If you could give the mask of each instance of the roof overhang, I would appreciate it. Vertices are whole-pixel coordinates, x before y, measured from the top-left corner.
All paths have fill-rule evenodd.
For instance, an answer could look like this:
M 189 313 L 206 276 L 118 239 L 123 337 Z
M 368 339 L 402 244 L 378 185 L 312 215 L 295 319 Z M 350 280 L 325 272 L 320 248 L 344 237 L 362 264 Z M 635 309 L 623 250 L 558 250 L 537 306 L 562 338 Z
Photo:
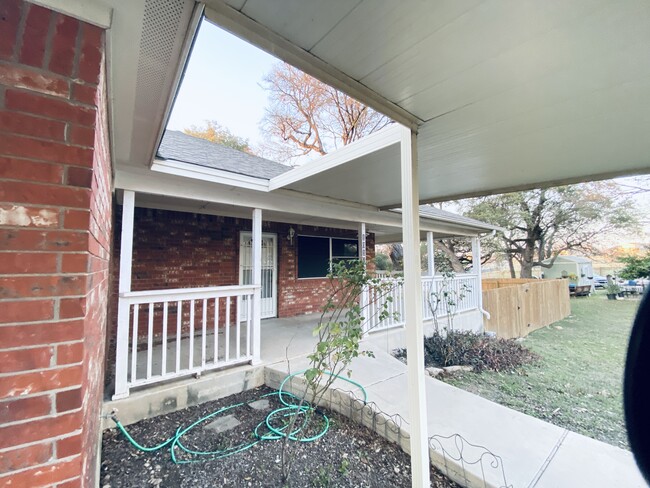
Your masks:
M 401 242 L 402 215 L 397 211 L 383 211 L 371 206 L 313 195 L 287 189 L 280 189 L 270 192 L 266 192 L 231 184 L 227 180 L 215 181 L 208 178 L 187 175 L 174 172 L 151 171 L 145 168 L 127 168 L 117 173 L 114 182 L 116 189 L 135 191 L 137 206 L 245 218 L 250 218 L 250 209 L 262 208 L 265 220 L 323 227 L 332 227 L 356 230 L 360 221 L 366 223 L 368 231 L 376 234 L 380 242 Z M 432 232 L 436 238 L 471 237 L 490 232 L 492 227 L 487 224 L 477 225 L 422 217 L 419 222 L 424 240 L 427 232 Z
M 407 126 L 417 125 L 420 202 L 429 202 L 650 172 L 650 62 L 650 3 L 630 0 L 619 2 L 548 2 L 524 1 L 511 4 L 475 0 L 464 2 L 355 2 L 300 2 L 277 0 L 271 9 L 265 0 L 206 0 L 208 18 L 222 27 L 353 96 Z M 401 203 L 397 192 L 386 203 L 387 208 Z
M 474 0 L 455 2 L 296 1 L 292 0 L 205 0 L 207 18 L 240 37 L 344 91 L 417 132 L 420 202 L 427 202 L 648 172 L 650 168 L 650 43 L 650 3 L 639 0 L 575 2 L 545 2 L 525 0 L 512 4 Z M 199 22 L 201 6 L 192 0 L 37 0 L 42 4 L 107 27 L 112 154 L 117 168 L 150 165 Z M 369 187 L 396 181 L 394 169 L 389 165 L 381 171 L 365 172 L 358 182 Z M 385 207 L 399 205 L 398 191 L 383 194 Z

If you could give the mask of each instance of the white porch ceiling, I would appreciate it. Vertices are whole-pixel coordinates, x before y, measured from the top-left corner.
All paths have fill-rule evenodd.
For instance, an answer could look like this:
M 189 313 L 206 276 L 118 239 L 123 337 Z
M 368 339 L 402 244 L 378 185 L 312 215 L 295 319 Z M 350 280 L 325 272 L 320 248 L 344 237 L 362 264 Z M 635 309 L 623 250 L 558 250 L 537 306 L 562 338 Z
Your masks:
M 205 0 L 207 17 L 239 36 L 325 80 L 419 131 L 420 199 L 424 202 L 650 171 L 650 25 L 650 2 L 644 0 L 333 0 Z M 38 0 L 57 9 L 57 4 L 113 7 L 113 15 L 108 37 L 109 80 L 113 155 L 117 168 L 149 167 L 193 32 L 192 14 L 197 3 L 188 0 Z M 347 171 L 316 183 L 305 181 L 302 190 L 382 206 L 399 205 L 398 160 L 389 155 L 382 161 L 368 159 L 350 166 Z
M 371 0 L 324 2 L 292 0 L 266 0 L 225 1 L 241 14 L 225 14 L 218 0 L 207 0 L 216 10 L 209 17 L 237 34 L 286 59 L 295 60 L 295 52 L 276 39 L 283 39 L 303 52 L 301 67 L 328 81 L 367 90 L 423 121 L 419 128 L 420 200 L 429 201 L 650 171 L 650 53 L 650 3 L 645 0 L 506 1 L 502 0 L 392 1 Z M 379 171 L 364 172 L 365 184 L 381 184 L 384 175 Z M 382 203 L 400 203 L 398 184 L 394 193 L 385 194 Z M 381 109 L 371 97 L 363 100 Z M 331 69 L 323 76 L 323 63 Z

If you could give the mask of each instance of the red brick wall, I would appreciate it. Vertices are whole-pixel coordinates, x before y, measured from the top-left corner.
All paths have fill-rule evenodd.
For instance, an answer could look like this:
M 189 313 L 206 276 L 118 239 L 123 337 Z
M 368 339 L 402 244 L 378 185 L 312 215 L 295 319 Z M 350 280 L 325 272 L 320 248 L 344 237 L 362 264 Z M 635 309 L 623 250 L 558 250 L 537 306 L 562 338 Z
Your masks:
M 235 285 L 239 283 L 239 232 L 251 230 L 251 220 L 199 214 L 136 208 L 134 218 L 134 232 L 132 286 L 133 291 L 172 288 Z M 278 317 L 286 317 L 319 311 L 325 300 L 328 288 L 328 279 L 297 279 L 296 239 L 291 243 L 286 237 L 291 226 L 298 234 L 302 234 L 356 238 L 356 231 L 294 225 L 263 221 L 263 232 L 276 233 L 278 237 Z M 113 290 L 116 297 L 118 285 L 121 213 L 121 206 L 116 212 L 116 229 L 114 246 Z M 367 246 L 370 261 L 374 256 L 374 236 L 370 235 Z M 146 327 L 141 327 L 142 332 L 146 334 Z M 115 317 L 111 321 L 115 327 Z
M 98 28 L 35 5 L 15 0 L 0 0 L 0 311 L 0 486 L 93 486 L 103 368 L 103 343 L 106 310 L 111 223 L 110 194 L 111 176 L 106 137 L 106 108 L 100 79 L 103 51 L 103 32 Z

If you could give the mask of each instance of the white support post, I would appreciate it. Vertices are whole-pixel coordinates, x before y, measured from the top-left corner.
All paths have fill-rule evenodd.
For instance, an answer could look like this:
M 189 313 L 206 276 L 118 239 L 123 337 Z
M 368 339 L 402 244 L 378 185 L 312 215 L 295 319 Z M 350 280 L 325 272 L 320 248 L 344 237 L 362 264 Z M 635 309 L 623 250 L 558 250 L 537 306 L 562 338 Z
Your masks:
M 485 315 L 486 313 L 483 308 L 482 293 L 482 280 L 481 257 L 481 253 L 480 240 L 478 236 L 471 238 L 472 258 L 472 270 L 476 277 L 476 286 L 478 287 L 477 294 L 478 292 L 477 300 L 479 311 Z M 489 320 L 489 313 L 487 316 Z
M 262 270 L 262 210 L 257 208 L 252 211 L 252 284 L 258 287 L 254 290 L 252 313 L 253 313 L 252 350 L 253 357 L 252 364 L 261 363 L 261 292 Z
M 481 258 L 480 243 L 478 236 L 471 238 L 472 260 L 472 272 L 475 274 L 480 275 L 481 271 L 481 261 L 480 263 Z
M 434 245 L 433 232 L 428 231 L 427 234 L 427 253 L 428 275 L 434 278 L 435 274 L 435 266 L 434 249 Z
M 358 228 L 358 249 L 359 259 L 365 264 L 367 260 L 366 239 L 366 223 L 359 223 Z
M 131 291 L 132 275 L 132 263 L 135 192 L 125 190 L 123 196 L 120 256 L 120 268 L 118 289 L 120 294 Z M 115 393 L 112 399 L 117 399 L 127 397 L 129 393 L 128 382 L 129 337 L 130 304 L 119 297 L 118 302 L 118 319 L 116 344 Z
M 366 241 L 366 224 L 362 222 L 358 226 L 358 255 L 359 259 L 363 264 L 366 269 L 367 256 Z M 366 317 L 367 312 L 366 308 L 368 303 L 368 290 L 365 286 L 361 293 L 360 300 L 360 305 L 362 313 L 367 320 L 370 317 Z M 365 320 L 363 326 L 366 331 L 370 323 Z
M 403 126 L 401 144 L 401 180 L 403 243 L 404 255 L 404 307 L 407 353 L 409 360 L 407 365 L 409 412 L 411 430 L 410 439 L 412 483 L 413 488 L 429 487 L 430 481 L 427 411 L 425 385 L 422 300 L 421 285 L 420 254 L 418 167 L 416 148 L 416 135 L 409 129 Z

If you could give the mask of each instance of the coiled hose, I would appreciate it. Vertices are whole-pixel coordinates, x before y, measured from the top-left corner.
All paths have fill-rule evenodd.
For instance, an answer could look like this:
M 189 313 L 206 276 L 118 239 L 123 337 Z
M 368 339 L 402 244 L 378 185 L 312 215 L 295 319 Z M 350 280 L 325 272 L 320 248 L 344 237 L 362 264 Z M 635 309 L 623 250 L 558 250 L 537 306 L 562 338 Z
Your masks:
M 329 419 L 324 413 L 291 393 L 284 391 L 285 384 L 296 376 L 304 374 L 307 370 L 303 370 L 289 375 L 282 381 L 278 391 L 262 395 L 261 398 L 277 395 L 283 406 L 270 412 L 254 429 L 254 440 L 221 450 L 203 451 L 191 449 L 182 444 L 182 438 L 194 428 L 211 419 L 230 410 L 243 406 L 251 402 L 244 402 L 224 407 L 201 418 L 184 428 L 179 427 L 175 434 L 162 443 L 152 447 L 146 447 L 136 442 L 114 414 L 111 417 L 118 429 L 135 448 L 144 452 L 153 452 L 169 447 L 170 457 L 175 464 L 185 464 L 224 458 L 248 450 L 262 441 L 275 440 L 286 438 L 293 441 L 304 442 L 312 442 L 324 436 L 329 429 Z M 323 426 L 321 430 L 307 438 L 299 435 L 306 428 L 308 420 L 307 412 L 313 412 L 321 416 L 323 420 Z M 326 371 L 323 373 L 347 382 L 361 389 L 364 396 L 364 403 L 367 399 L 367 393 L 362 385 L 350 379 Z M 292 422 L 291 418 L 298 415 L 304 415 L 304 421 L 296 427 L 296 422 Z M 189 459 L 179 459 L 176 454 L 179 450 L 193 457 Z M 290 425 L 295 427 L 292 432 L 284 432 Z M 267 433 L 261 433 L 262 428 L 266 428 Z M 284 425 L 280 427 L 276 426 L 280 421 Z

